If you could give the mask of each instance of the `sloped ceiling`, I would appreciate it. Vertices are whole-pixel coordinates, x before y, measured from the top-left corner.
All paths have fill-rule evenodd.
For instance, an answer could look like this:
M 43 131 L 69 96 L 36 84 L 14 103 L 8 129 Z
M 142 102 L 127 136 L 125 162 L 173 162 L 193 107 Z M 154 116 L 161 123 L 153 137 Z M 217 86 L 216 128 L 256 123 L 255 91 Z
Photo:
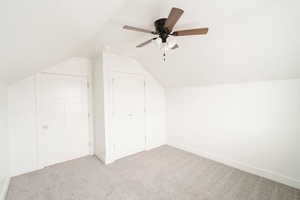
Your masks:
M 98 0 L 23 0 L 0 0 L 0 24 L 1 28 L 0 41 L 0 79 L 11 81 L 21 78 L 31 73 L 53 65 L 70 57 L 75 56 L 91 56 L 94 52 L 94 45 L 92 40 L 102 27 L 110 18 L 123 4 L 124 0 L 114 0 L 110 1 Z
M 75 0 L 29 0 L 20 2 L 16 0 L 5 0 L 4 6 L 0 5 L 0 18 L 1 26 L 0 50 L 1 54 L 0 65 L 0 78 L 11 81 L 73 56 L 83 56 L 94 57 L 98 48 L 108 47 L 113 51 L 133 57 L 145 65 L 148 70 L 167 87 L 176 87 L 238 82 L 296 78 L 300 78 L 300 41 L 298 37 L 300 33 L 300 0 L 228 0 L 224 1 L 216 0 L 121 0 L 114 1 L 92 0 L 83 1 Z M 181 37 L 177 39 L 180 48 L 167 54 L 167 61 L 163 63 L 161 52 L 154 44 L 137 50 L 135 45 L 152 37 L 150 35 L 122 30 L 121 27 L 125 24 L 153 29 L 153 21 L 161 17 L 167 17 L 172 6 L 182 8 L 186 11 L 175 28 L 180 29 L 195 27 L 210 27 L 209 35 L 203 36 Z

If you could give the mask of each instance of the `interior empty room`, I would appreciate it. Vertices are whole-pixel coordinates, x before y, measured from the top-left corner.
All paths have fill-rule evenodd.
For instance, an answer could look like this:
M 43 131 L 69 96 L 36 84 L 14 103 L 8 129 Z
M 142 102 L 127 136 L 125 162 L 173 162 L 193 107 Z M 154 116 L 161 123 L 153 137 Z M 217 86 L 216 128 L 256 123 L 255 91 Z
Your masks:
M 0 200 L 300 200 L 300 11 L 300 0 L 187 0 L 114 0 L 110 1 L 98 0 L 79 1 L 63 0 L 29 0 L 25 1 L 1 0 L 0 5 L 0 22 L 1 26 L 0 53 Z

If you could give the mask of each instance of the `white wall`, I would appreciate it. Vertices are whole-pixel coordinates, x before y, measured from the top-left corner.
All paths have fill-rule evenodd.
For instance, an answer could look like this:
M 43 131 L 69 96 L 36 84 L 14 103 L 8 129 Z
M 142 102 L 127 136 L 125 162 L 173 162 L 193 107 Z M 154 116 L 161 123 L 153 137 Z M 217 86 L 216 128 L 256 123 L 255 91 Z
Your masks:
M 93 98 L 94 120 L 94 149 L 95 155 L 96 155 L 103 161 L 107 160 L 106 159 L 106 152 L 105 150 L 106 146 L 105 127 L 104 120 L 105 122 L 104 109 L 104 90 L 103 73 L 103 69 L 102 54 L 100 54 L 98 58 L 95 61 L 93 67 Z
M 299 144 L 300 138 L 300 79 L 288 80 L 264 82 L 248 83 L 232 85 L 222 85 L 202 87 L 173 88 L 167 90 L 167 94 L 168 144 L 181 148 L 186 150 L 227 164 L 292 186 L 300 188 L 300 148 Z
M 38 121 L 36 102 L 37 98 L 36 87 L 37 82 L 36 79 L 36 75 L 32 76 L 9 85 L 8 97 L 9 99 L 9 124 L 11 159 L 11 175 L 14 176 L 29 172 L 40 168 L 38 154 L 38 144 L 37 119 Z M 89 59 L 83 58 L 72 58 L 43 71 L 42 73 L 47 73 L 80 76 L 90 76 L 90 72 L 91 64 Z M 92 139 L 92 126 L 90 126 L 90 135 Z M 89 103 L 90 108 L 88 109 L 92 110 L 91 103 Z
M 94 100 L 96 105 L 96 101 L 99 107 L 98 111 L 100 116 L 95 122 L 95 127 L 99 125 L 99 130 L 95 130 L 95 134 L 99 136 L 102 141 L 105 140 L 105 160 L 106 164 L 114 160 L 112 152 L 112 139 L 110 131 L 111 129 L 111 102 L 112 80 L 113 74 L 117 72 L 143 75 L 145 77 L 146 85 L 146 126 L 145 124 L 147 139 L 147 150 L 165 144 L 166 140 L 166 119 L 165 90 L 158 81 L 153 78 L 151 74 L 146 71 L 142 65 L 135 60 L 131 58 L 114 54 L 106 50 L 101 56 L 101 62 L 95 65 L 95 71 L 99 73 L 98 82 L 94 80 L 95 84 L 101 84 L 101 79 L 103 79 L 103 86 L 99 85 L 94 87 L 101 93 L 99 97 L 104 98 L 104 102 L 98 102 L 98 100 Z M 103 159 L 103 151 L 100 155 L 96 155 L 101 159 Z M 98 145 L 104 146 L 103 142 L 99 141 Z M 101 152 L 104 149 L 100 147 L 95 147 L 101 149 Z M 104 128 L 102 123 L 104 117 Z M 101 107 L 103 103 L 104 108 Z
M 4 199 L 5 192 L 8 185 L 9 171 L 9 139 L 7 121 L 8 112 L 7 111 L 8 104 L 7 99 L 7 85 L 1 82 L 0 83 L 0 200 Z
M 43 70 L 42 72 L 57 74 L 71 75 L 78 76 L 90 76 L 91 64 L 91 63 L 90 59 L 78 57 L 74 57 L 67 60 L 47 69 Z
M 9 120 L 10 140 L 11 162 L 11 172 L 12 176 L 17 175 L 38 169 L 37 162 L 37 134 L 36 127 L 37 129 L 36 119 L 37 121 L 36 111 L 35 76 L 32 76 L 17 82 L 9 86 Z

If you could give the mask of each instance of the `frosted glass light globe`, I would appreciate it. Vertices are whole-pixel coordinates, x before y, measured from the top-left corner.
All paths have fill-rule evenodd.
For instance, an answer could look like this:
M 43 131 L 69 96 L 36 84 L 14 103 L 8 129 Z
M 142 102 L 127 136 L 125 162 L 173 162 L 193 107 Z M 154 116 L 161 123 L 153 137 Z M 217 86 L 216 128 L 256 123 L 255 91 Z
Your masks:
M 162 39 L 161 38 L 157 38 L 155 41 L 156 44 L 160 49 L 162 44 Z
M 168 45 L 168 49 L 170 49 L 176 46 L 177 42 L 176 41 L 173 37 L 169 37 L 167 41 Z

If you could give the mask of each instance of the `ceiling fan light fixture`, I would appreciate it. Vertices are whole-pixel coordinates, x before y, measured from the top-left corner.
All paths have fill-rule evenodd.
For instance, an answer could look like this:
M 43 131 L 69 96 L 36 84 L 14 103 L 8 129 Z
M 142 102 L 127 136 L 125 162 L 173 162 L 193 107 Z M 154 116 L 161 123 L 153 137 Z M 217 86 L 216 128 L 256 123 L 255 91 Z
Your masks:
M 167 41 L 168 49 L 169 50 L 173 48 L 177 45 L 177 40 L 176 42 L 175 38 L 171 37 L 168 37 Z
M 177 45 L 178 45 L 176 40 L 174 38 L 170 37 L 166 40 L 168 41 L 164 43 L 164 41 L 163 43 L 161 38 L 159 38 L 155 39 L 155 40 L 154 44 L 160 49 L 166 52 L 167 51 L 171 50 L 173 48 Z
M 161 48 L 159 48 L 165 52 L 167 52 L 169 49 L 168 43 L 162 43 Z
M 157 45 L 160 49 L 162 46 L 162 39 L 161 38 L 157 38 L 155 41 L 156 47 Z
M 184 12 L 182 9 L 173 7 L 175 8 L 172 8 L 169 14 L 168 18 L 163 18 L 157 19 L 154 23 L 155 31 L 137 27 L 125 25 L 123 28 L 127 30 L 142 32 L 147 33 L 154 35 L 155 35 L 155 38 L 150 39 L 136 46 L 138 48 L 143 47 L 151 43 L 155 40 L 155 45 L 157 45 L 159 49 L 163 51 L 164 61 L 165 61 L 166 52 L 170 50 L 174 50 L 178 48 L 179 48 L 179 46 L 174 38 L 175 37 L 181 36 L 198 35 L 206 35 L 209 29 L 207 28 L 197 28 L 182 30 L 173 30 L 176 24 L 181 17 Z

